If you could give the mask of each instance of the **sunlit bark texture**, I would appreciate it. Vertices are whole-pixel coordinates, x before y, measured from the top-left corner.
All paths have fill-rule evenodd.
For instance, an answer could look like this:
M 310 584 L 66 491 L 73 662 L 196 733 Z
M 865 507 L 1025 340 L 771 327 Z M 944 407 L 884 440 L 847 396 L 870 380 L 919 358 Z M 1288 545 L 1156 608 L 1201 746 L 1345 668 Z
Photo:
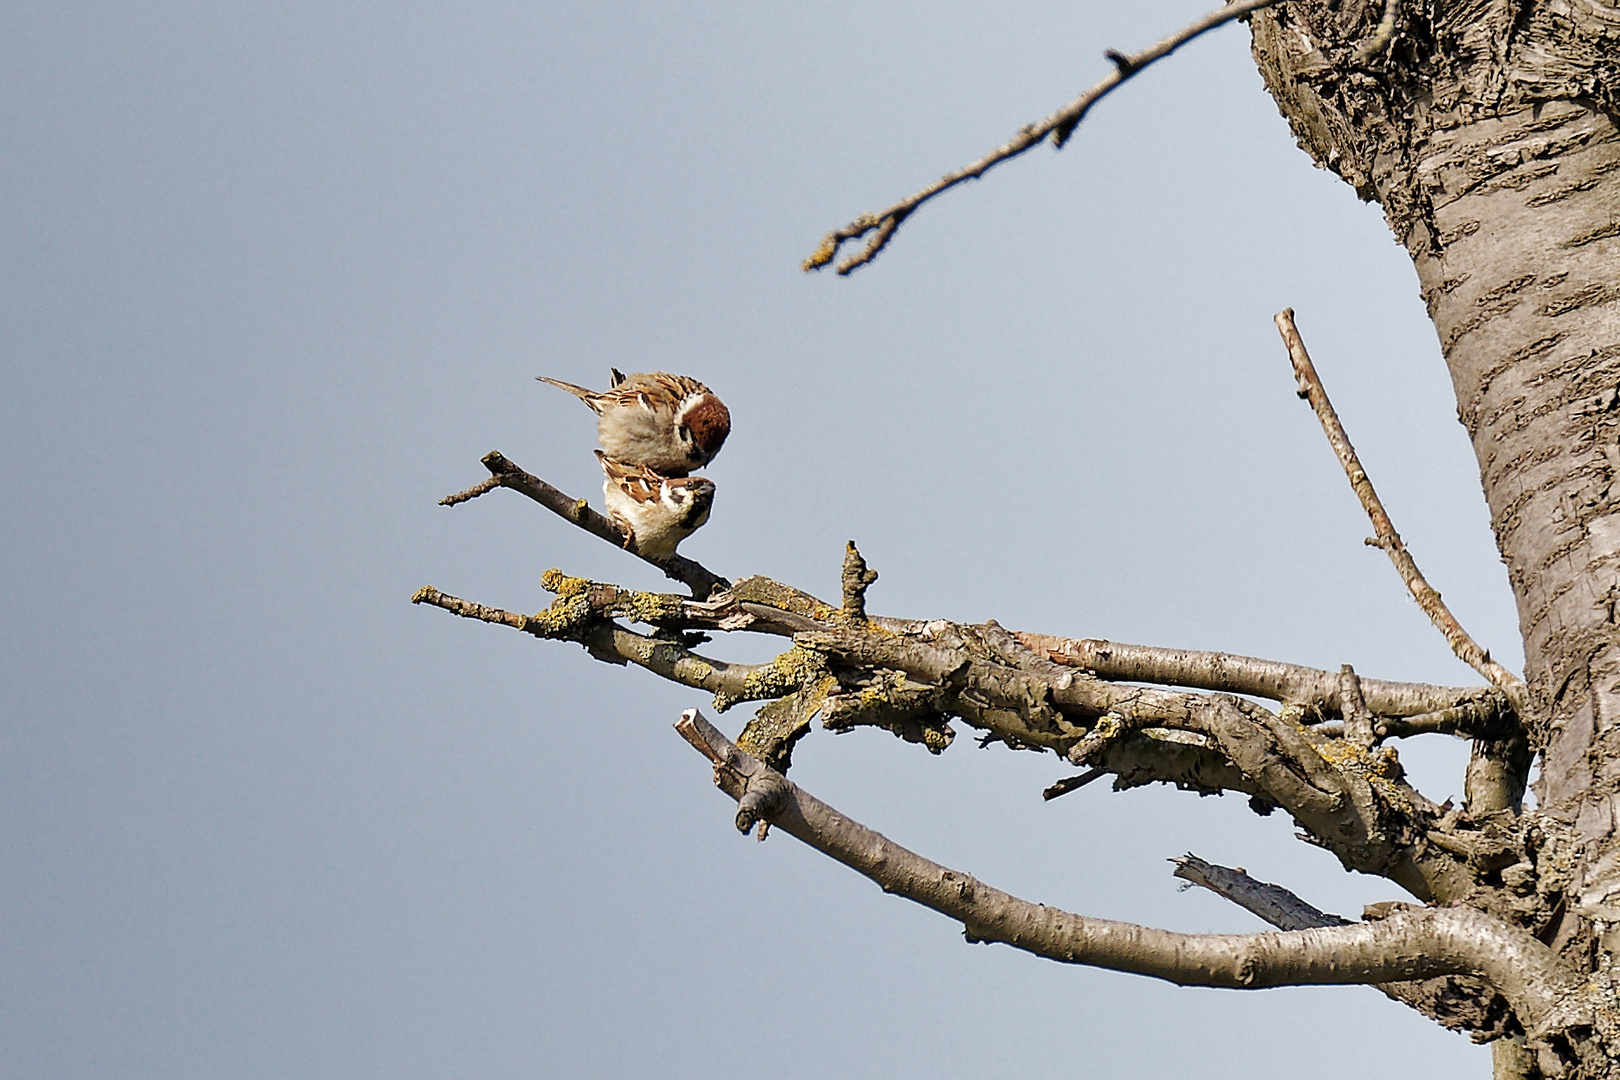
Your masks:
M 1459 416 L 1472 437 L 1497 538 L 1518 603 L 1533 705 L 1528 721 L 1532 746 L 1546 755 L 1537 793 L 1544 809 L 1573 824 L 1586 847 L 1555 933 L 1561 948 L 1585 950 L 1590 920 L 1620 921 L 1620 858 L 1611 856 L 1620 773 L 1620 648 L 1615 625 L 1616 584 L 1620 576 L 1620 285 L 1620 141 L 1615 120 L 1620 70 L 1620 7 L 1578 1 L 1402 5 L 1390 45 L 1361 65 L 1352 56 L 1383 13 L 1383 4 L 1299 2 L 1260 13 L 1253 19 L 1254 51 L 1262 72 L 1304 150 L 1384 208 L 1391 227 L 1410 252 L 1455 385 Z
M 1542 753 L 1540 815 L 1572 830 L 1568 877 L 1546 939 L 1584 967 L 1605 966 L 1620 943 L 1610 927 L 1620 920 L 1620 845 L 1615 844 L 1620 783 L 1620 647 L 1614 619 L 1620 556 L 1620 146 L 1616 122 L 1620 77 L 1620 7 L 1579 0 L 1398 5 L 1390 41 L 1374 55 L 1355 55 L 1384 13 L 1383 4 L 1296 2 L 1259 13 L 1252 19 L 1254 52 L 1267 84 L 1306 152 L 1384 208 L 1391 228 L 1410 253 L 1454 383 L 1460 419 L 1472 438 L 1498 544 L 1518 603 L 1531 702 L 1526 719 L 1531 748 Z

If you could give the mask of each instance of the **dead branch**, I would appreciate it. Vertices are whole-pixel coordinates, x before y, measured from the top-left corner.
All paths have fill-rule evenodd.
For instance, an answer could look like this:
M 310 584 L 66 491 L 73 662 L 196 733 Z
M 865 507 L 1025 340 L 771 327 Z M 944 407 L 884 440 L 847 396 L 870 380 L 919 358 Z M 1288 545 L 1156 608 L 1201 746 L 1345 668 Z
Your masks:
M 1525 682 L 1495 661 L 1467 633 L 1441 599 L 1440 594 L 1424 578 L 1386 513 L 1329 399 L 1294 322 L 1293 309 L 1283 309 L 1274 319 L 1287 347 L 1298 382 L 1298 396 L 1311 404 L 1356 494 L 1373 524 L 1376 536 L 1367 543 L 1385 550 L 1412 596 L 1444 636 L 1455 654 L 1507 694 L 1521 716 L 1526 708 Z
M 1068 104 L 1043 120 L 1024 126 L 1011 140 L 972 163 L 950 173 L 912 195 L 875 214 L 864 214 L 846 226 L 827 234 L 818 248 L 803 264 L 804 271 L 820 270 L 834 261 L 843 245 L 873 233 L 864 249 L 838 265 L 837 274 L 846 275 L 871 261 L 886 247 L 901 224 L 925 203 L 964 181 L 979 179 L 996 165 L 1027 152 L 1050 136 L 1055 148 L 1061 149 L 1091 107 L 1122 83 L 1203 33 L 1277 3 L 1283 0 L 1239 0 L 1204 17 L 1141 52 L 1127 55 L 1111 49 L 1105 53 L 1115 70 Z
M 1477 1042 L 1519 1033 L 1507 1001 L 1481 980 L 1464 974 L 1433 979 L 1373 984 L 1388 997 L 1410 1007 L 1450 1029 L 1470 1032 Z M 1352 925 L 1350 920 L 1321 911 L 1283 887 L 1254 879 L 1241 869 L 1219 866 L 1191 854 L 1170 860 L 1176 865 L 1175 876 L 1194 886 L 1205 888 L 1242 907 L 1278 929 L 1291 931 L 1319 927 Z
M 1349 925 L 1351 920 L 1322 912 L 1282 886 L 1256 880 L 1240 868 L 1229 868 L 1210 863 L 1192 854 L 1169 860 L 1177 867 L 1173 875 L 1188 883 L 1184 888 L 1195 886 L 1202 887 L 1234 903 L 1279 929 L 1292 930 L 1326 926 Z
M 1304 710 L 1288 706 L 1279 714 L 1231 694 L 1178 691 L 1111 681 L 1040 656 L 997 625 L 849 617 L 845 610 L 764 578 L 750 578 L 706 600 L 629 590 L 548 571 L 542 583 L 558 595 L 548 610 L 528 616 L 423 589 L 416 601 L 549 639 L 577 641 L 606 663 L 634 663 L 671 681 L 712 692 L 721 711 L 741 701 L 770 699 L 741 736 L 747 750 L 786 771 L 793 747 L 818 716 L 829 731 L 876 726 L 937 753 L 951 744 L 953 718 L 1012 748 L 1045 750 L 1115 777 L 1115 790 L 1165 782 L 1201 794 L 1242 793 L 1260 814 L 1281 808 L 1349 868 L 1390 878 L 1421 899 L 1461 899 L 1478 885 L 1479 868 L 1429 837 L 1447 832 L 1436 806 L 1407 784 L 1394 751 L 1331 737 L 1306 725 Z M 792 637 L 793 645 L 768 665 L 731 665 L 690 651 L 701 632 L 745 630 Z M 1393 700 L 1469 701 L 1469 692 L 1364 681 L 1364 686 Z M 1121 665 L 1114 674 L 1158 677 L 1168 650 L 1149 650 L 1140 671 Z M 1315 671 L 1308 679 L 1338 701 L 1337 675 Z M 623 628 L 619 618 L 655 626 L 652 637 Z
M 1025 901 L 917 855 L 823 803 L 739 749 L 692 708 L 675 725 L 680 734 L 714 764 L 715 784 L 749 810 L 738 815 L 737 826 L 745 833 L 757 819 L 767 822 L 876 882 L 885 892 L 896 893 L 963 923 L 968 941 L 1005 943 L 1049 959 L 1151 976 L 1179 984 L 1249 989 L 1274 986 L 1381 983 L 1478 973 L 1507 998 L 1525 1028 L 1534 1032 L 1554 1017 L 1564 1024 L 1580 977 L 1548 947 L 1507 921 L 1469 908 L 1412 909 L 1375 922 L 1243 935 L 1186 934 L 1082 916 Z
M 440 505 L 453 506 L 469 501 L 498 487 L 506 487 L 523 494 L 571 523 L 658 568 L 668 577 L 685 585 L 700 599 L 729 586 L 729 582 L 696 562 L 678 554 L 665 561 L 656 560 L 626 548 L 626 537 L 611 520 L 590 507 L 587 500 L 572 498 L 543 480 L 518 467 L 498 451 L 491 451 L 480 460 L 491 473 L 490 478 L 472 487 L 439 500 Z
M 1078 667 L 1106 680 L 1133 680 L 1262 697 L 1318 710 L 1325 716 L 1338 714 L 1340 673 L 1281 662 L 1219 652 L 1159 648 L 1095 639 L 1075 639 L 1021 632 L 1014 635 L 1023 646 L 1055 662 Z M 1500 738 L 1515 729 L 1511 705 L 1500 691 L 1486 688 L 1457 688 L 1360 678 L 1363 699 L 1372 713 L 1380 717 L 1415 717 L 1453 709 L 1446 732 L 1473 735 L 1472 724 Z M 1426 729 L 1390 727 L 1390 737 L 1418 733 Z
M 667 680 L 714 694 L 719 709 L 743 701 L 770 699 L 791 691 L 814 674 L 820 661 L 814 654 L 794 647 L 769 664 L 737 665 L 700 656 L 673 640 L 649 637 L 629 631 L 602 617 L 587 594 L 591 583 L 548 570 L 541 581 L 559 596 L 549 609 L 534 615 L 524 615 L 463 600 L 427 585 L 412 596 L 412 603 L 438 607 L 459 616 L 507 626 L 544 639 L 578 641 L 599 660 L 616 664 L 633 663 Z
M 1042 791 L 1043 800 L 1048 801 L 1079 789 L 1108 774 L 1108 770 L 1094 767 L 1080 774 L 1063 779 L 1051 785 Z

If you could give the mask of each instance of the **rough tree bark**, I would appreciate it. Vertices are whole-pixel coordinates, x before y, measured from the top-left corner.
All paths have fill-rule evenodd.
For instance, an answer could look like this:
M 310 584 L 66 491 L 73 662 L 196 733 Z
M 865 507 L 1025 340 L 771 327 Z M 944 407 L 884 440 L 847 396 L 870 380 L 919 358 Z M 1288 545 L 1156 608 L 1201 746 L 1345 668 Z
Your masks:
M 921 204 L 1050 138 L 1061 146 L 1096 100 L 1211 26 L 1247 17 L 1261 74 L 1305 152 L 1384 208 L 1390 227 L 1411 254 L 1476 454 L 1497 540 L 1519 608 L 1527 664 L 1523 682 L 1490 660 L 1445 613 L 1378 504 L 1286 314 L 1278 317 L 1300 380 L 1403 579 L 1459 653 L 1494 685 L 1453 688 L 1396 683 L 1254 658 L 1010 632 L 997 625 L 869 617 L 864 596 L 875 576 L 850 544 L 838 605 L 760 577 L 735 583 L 681 558 L 660 566 L 693 596 L 641 593 L 548 571 L 551 608 L 528 616 L 422 589 L 414 601 L 551 640 L 576 641 L 605 663 L 632 663 L 715 696 L 715 708 L 765 701 L 734 744 L 693 713 L 679 730 L 714 764 L 716 782 L 739 803 L 738 828 L 774 825 L 895 891 L 963 922 L 970 934 L 1069 962 L 1096 964 L 1197 985 L 1249 986 L 1363 981 L 1448 1026 L 1493 1042 L 1498 1077 L 1620 1078 L 1620 633 L 1620 8 L 1593 0 L 1241 0 L 1139 54 L 1108 53 L 1116 71 L 1079 98 L 990 154 L 899 203 L 829 234 L 806 267 L 829 266 L 845 243 L 869 238 L 840 273 L 868 264 Z M 1118 789 L 1159 782 L 1202 793 L 1241 792 L 1259 814 L 1281 810 L 1348 868 L 1389 878 L 1420 903 L 1379 905 L 1356 924 L 1321 913 L 1287 892 L 1188 856 L 1177 873 L 1246 907 L 1279 929 L 1263 934 L 1200 937 L 1090 919 L 1027 903 L 913 854 L 822 804 L 785 779 L 794 745 L 818 718 L 825 729 L 875 726 L 940 753 L 961 722 L 1010 747 L 1051 751 L 1086 771 L 1047 789 L 1049 799 L 1108 775 Z M 1437 733 L 1474 739 L 1465 807 L 1437 806 L 1406 782 L 1390 740 Z M 612 524 L 495 453 L 488 481 L 443 501 L 452 506 L 505 486 L 612 543 Z M 792 639 L 770 664 L 732 665 L 693 652 L 712 633 L 743 631 Z M 1541 764 L 1534 810 L 1522 806 L 1532 761 Z
M 1389 40 L 1375 56 L 1356 55 L 1384 13 L 1383 3 L 1299 1 L 1257 13 L 1252 20 L 1254 56 L 1273 95 L 1307 153 L 1385 209 L 1388 224 L 1412 257 L 1455 387 L 1460 418 L 1472 438 L 1497 541 L 1517 600 L 1531 700 L 1525 718 L 1529 749 L 1542 757 L 1534 825 L 1570 832 L 1572 864 L 1546 939 L 1586 970 L 1607 970 L 1620 946 L 1620 844 L 1616 838 L 1620 769 L 1620 645 L 1614 618 L 1620 572 L 1620 260 L 1620 7 L 1586 0 L 1399 4 Z

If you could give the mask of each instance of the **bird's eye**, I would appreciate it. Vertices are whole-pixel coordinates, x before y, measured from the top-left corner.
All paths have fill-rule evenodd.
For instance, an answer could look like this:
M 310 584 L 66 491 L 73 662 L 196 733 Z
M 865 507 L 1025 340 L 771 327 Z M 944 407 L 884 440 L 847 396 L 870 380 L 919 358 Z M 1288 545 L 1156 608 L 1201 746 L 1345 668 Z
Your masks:
M 686 424 L 682 424 L 677 427 L 678 436 L 683 443 L 690 444 L 694 443 L 694 437 L 690 428 Z

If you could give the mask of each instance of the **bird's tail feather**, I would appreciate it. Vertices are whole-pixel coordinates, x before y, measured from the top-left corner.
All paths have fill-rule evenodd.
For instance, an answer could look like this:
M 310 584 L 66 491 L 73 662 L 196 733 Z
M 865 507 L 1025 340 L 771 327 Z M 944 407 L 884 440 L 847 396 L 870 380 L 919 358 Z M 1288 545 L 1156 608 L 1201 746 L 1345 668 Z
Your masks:
M 579 398 L 594 409 L 596 408 L 593 399 L 598 396 L 596 392 L 577 385 L 543 376 L 536 376 L 537 380 L 544 382 L 568 392 Z

